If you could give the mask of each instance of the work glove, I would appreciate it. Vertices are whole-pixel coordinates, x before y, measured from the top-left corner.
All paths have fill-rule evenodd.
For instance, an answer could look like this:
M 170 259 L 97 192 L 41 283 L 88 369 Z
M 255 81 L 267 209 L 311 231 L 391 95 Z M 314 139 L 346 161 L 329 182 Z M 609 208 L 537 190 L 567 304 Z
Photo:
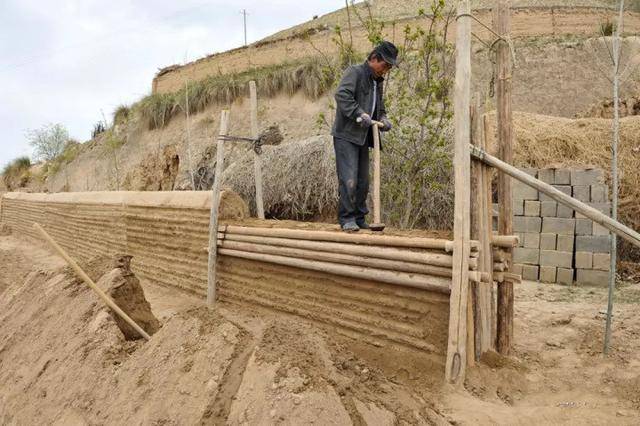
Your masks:
M 368 113 L 364 113 L 362 114 L 361 114 L 357 121 L 360 125 L 360 126 L 364 128 L 370 128 L 372 124 L 372 120 Z
M 383 117 L 381 120 L 382 124 L 383 122 L 383 127 L 380 128 L 380 131 L 383 132 L 387 132 L 391 130 L 392 129 L 392 125 L 390 121 L 389 121 L 387 117 Z

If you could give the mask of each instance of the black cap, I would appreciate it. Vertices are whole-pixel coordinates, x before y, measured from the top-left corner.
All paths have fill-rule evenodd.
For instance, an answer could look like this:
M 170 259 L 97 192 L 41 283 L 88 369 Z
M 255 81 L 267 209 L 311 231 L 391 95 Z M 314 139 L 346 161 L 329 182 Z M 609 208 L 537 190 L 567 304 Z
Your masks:
M 398 50 L 396 46 L 392 43 L 387 41 L 383 41 L 378 45 L 377 45 L 374 51 L 379 57 L 389 64 L 393 66 L 397 66 L 397 60 Z

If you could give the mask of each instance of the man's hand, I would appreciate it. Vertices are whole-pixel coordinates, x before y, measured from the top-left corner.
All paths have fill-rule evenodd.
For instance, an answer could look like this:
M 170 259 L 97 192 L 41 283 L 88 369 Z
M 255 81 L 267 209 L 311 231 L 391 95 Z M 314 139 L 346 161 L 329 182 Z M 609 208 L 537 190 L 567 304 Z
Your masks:
M 372 124 L 372 120 L 368 113 L 364 113 L 362 114 L 361 114 L 357 121 L 360 125 L 360 126 L 364 128 L 369 128 Z
M 382 124 L 383 122 L 383 127 L 380 128 L 381 133 L 382 132 L 386 132 L 391 130 L 392 129 L 392 125 L 390 121 L 389 121 L 387 117 L 383 117 L 381 120 Z

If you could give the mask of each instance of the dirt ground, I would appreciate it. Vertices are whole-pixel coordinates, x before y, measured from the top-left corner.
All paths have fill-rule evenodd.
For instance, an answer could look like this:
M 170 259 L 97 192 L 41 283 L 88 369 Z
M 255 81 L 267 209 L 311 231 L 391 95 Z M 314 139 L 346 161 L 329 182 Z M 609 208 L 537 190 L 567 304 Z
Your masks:
M 291 424 L 624 424 L 637 424 L 640 420 L 640 319 L 637 314 L 640 292 L 637 286 L 622 286 L 617 293 L 611 356 L 604 358 L 601 351 L 606 295 L 603 289 L 574 288 L 526 283 L 516 288 L 516 340 L 513 357 L 485 356 L 482 363 L 470 371 L 464 387 L 456 388 L 442 383 L 443 367 L 426 361 L 420 353 L 393 347 L 376 347 L 343 337 L 298 318 L 222 304 L 214 311 L 208 311 L 200 300 L 149 284 L 143 289 L 162 328 L 148 341 L 126 341 L 112 318 L 91 291 L 67 274 L 61 260 L 35 242 L 13 236 L 0 236 L 0 424 Z

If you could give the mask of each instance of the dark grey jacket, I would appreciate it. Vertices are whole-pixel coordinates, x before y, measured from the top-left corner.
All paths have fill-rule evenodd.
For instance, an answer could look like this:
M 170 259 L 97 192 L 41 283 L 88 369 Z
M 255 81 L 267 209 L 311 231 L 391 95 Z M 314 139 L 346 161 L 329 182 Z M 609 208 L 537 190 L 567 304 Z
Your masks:
M 332 131 L 333 136 L 361 146 L 367 143 L 372 147 L 372 138 L 368 128 L 362 128 L 356 120 L 362 114 L 366 112 L 375 120 L 381 120 L 386 114 L 383 97 L 383 87 L 384 77 L 375 78 L 366 60 L 365 63 L 347 68 L 335 93 L 335 98 L 337 106 L 335 119 Z M 375 111 L 371 111 L 373 104 L 374 83 L 377 87 L 376 92 L 377 98 Z

